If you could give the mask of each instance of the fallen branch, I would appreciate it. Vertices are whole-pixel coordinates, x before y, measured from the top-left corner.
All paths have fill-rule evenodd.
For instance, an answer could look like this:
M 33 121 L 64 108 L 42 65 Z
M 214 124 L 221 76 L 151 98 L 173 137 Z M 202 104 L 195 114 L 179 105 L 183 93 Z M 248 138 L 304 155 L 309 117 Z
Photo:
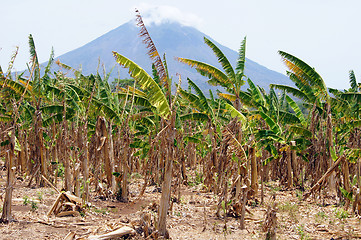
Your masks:
M 63 196 L 63 193 L 60 193 L 55 201 L 52 206 L 47 215 L 48 217 L 56 210 L 60 200 Z
M 36 221 L 36 223 L 42 224 L 56 228 L 65 228 L 69 227 L 67 223 L 66 225 L 64 224 L 56 224 L 53 222 L 48 222 L 40 220 Z
M 92 240 L 104 240 L 116 238 L 119 238 L 125 235 L 132 234 L 130 235 L 134 235 L 136 232 L 134 229 L 127 226 L 124 226 L 114 231 L 110 232 L 106 234 L 95 236 L 91 236 L 87 239 Z
M 75 232 L 69 232 L 64 239 L 65 240 L 73 240 L 75 236 Z
M 57 217 L 72 216 L 76 217 L 81 215 L 80 214 L 78 211 L 64 211 L 59 213 L 55 216 Z
M 342 156 L 338 158 L 338 159 L 326 172 L 317 182 L 308 192 L 304 194 L 303 200 L 306 200 L 311 194 L 319 189 L 325 181 L 333 172 L 336 168 L 345 158 L 345 157 L 343 154 Z
M 41 176 L 46 183 L 51 187 L 59 194 L 60 194 L 60 191 L 46 178 L 42 175 Z
M 67 216 L 71 215 L 74 216 L 79 216 L 81 211 L 82 212 L 83 212 L 82 203 L 82 199 L 78 197 L 73 195 L 69 192 L 64 192 L 60 193 L 55 201 L 52 206 L 47 215 L 49 217 L 53 212 L 56 217 Z
M 74 195 L 69 192 L 64 192 L 63 194 L 71 201 L 81 205 L 82 203 L 82 199 Z

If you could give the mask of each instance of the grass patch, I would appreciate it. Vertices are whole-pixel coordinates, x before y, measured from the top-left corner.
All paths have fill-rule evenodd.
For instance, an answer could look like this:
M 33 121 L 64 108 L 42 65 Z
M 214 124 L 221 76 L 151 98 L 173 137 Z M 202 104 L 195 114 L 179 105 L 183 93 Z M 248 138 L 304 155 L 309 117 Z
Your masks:
M 287 213 L 292 221 L 297 222 L 298 222 L 298 216 L 297 218 L 299 211 L 299 206 L 290 202 L 286 202 L 284 203 L 279 205 L 278 208 L 280 212 L 282 212 Z
M 299 190 L 296 190 L 296 196 L 299 201 L 302 201 L 303 197 L 303 192 Z
M 300 239 L 303 240 L 308 240 L 310 239 L 308 235 L 305 231 L 304 229 L 304 225 L 302 224 L 298 226 L 297 227 L 297 232 L 300 236 Z
M 349 216 L 348 212 L 341 208 L 339 209 L 335 209 L 334 211 L 336 219 L 337 218 L 341 220 L 348 218 Z
M 105 215 L 109 214 L 109 212 L 107 208 L 103 208 L 99 209 L 98 208 L 94 208 L 93 211 L 96 213 L 101 213 L 99 214 Z
M 188 181 L 188 185 L 192 187 L 192 186 L 196 186 L 200 184 L 203 184 L 204 180 L 204 178 L 203 173 L 196 171 L 195 172 L 195 177 L 193 178 L 189 175 L 188 176 L 189 180 L 191 177 L 192 179 L 191 181 Z
M 30 198 L 28 196 L 24 196 L 23 199 L 23 205 L 25 205 L 25 206 L 29 204 L 30 202 Z
M 132 173 L 131 178 L 136 179 L 142 179 L 143 178 L 142 175 L 136 172 L 134 173 Z
M 36 211 L 38 209 L 38 205 L 37 202 L 36 202 L 32 200 L 31 203 L 31 209 L 32 211 Z
M 43 200 L 43 193 L 41 192 L 37 192 L 37 197 L 40 202 Z
M 320 222 L 323 222 L 326 218 L 327 220 L 327 216 L 325 212 L 321 211 L 319 212 L 315 215 L 315 218 L 316 222 L 322 223 Z

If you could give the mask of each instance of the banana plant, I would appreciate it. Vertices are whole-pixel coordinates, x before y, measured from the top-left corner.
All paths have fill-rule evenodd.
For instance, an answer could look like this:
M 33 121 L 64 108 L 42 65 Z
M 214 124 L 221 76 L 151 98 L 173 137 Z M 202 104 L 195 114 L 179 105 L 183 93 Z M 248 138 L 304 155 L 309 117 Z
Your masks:
M 222 51 L 210 40 L 204 37 L 204 41 L 212 50 L 217 57 L 219 62 L 222 67 L 222 71 L 216 67 L 206 63 L 194 60 L 183 58 L 178 57 L 177 60 L 190 66 L 195 68 L 200 74 L 209 78 L 208 83 L 214 86 L 222 86 L 227 90 L 228 94 L 220 93 L 219 95 L 223 97 L 228 99 L 233 102 L 233 106 L 239 111 L 241 107 L 240 99 L 240 95 L 241 87 L 245 84 L 244 78 L 246 77 L 244 73 L 246 57 L 245 56 L 246 40 L 246 36 L 244 39 L 238 52 L 238 56 L 236 68 L 234 69 L 229 61 Z
M 291 94 L 295 97 L 304 101 L 304 105 L 308 110 L 307 125 L 303 122 L 302 126 L 294 127 L 290 129 L 295 133 L 304 134 L 303 140 L 309 141 L 307 151 L 309 154 L 307 158 L 310 162 L 307 174 L 310 174 L 315 177 L 318 175 L 323 174 L 333 163 L 331 155 L 332 150 L 335 146 L 334 136 L 335 132 L 334 126 L 335 122 L 333 111 L 336 109 L 332 106 L 335 102 L 335 99 L 331 97 L 323 79 L 315 69 L 300 59 L 288 53 L 282 51 L 278 51 L 288 69 L 287 74 L 294 83 L 296 87 L 274 84 L 269 85 L 273 88 L 279 89 Z
M 175 99 L 172 99 L 171 88 L 171 78 L 169 77 L 165 58 L 163 62 L 159 54 L 155 45 L 146 27 L 138 10 L 136 10 L 137 18 L 137 24 L 140 28 L 140 35 L 147 46 L 148 54 L 152 61 L 156 72 L 157 78 L 153 78 L 141 67 L 131 60 L 116 52 L 112 52 L 117 62 L 122 66 L 128 69 L 130 76 L 135 79 L 137 83 L 144 92 L 146 98 L 150 104 L 154 107 L 155 113 L 161 117 L 161 135 L 160 140 L 162 143 L 161 147 L 164 148 L 161 152 L 167 152 L 164 163 L 165 165 L 164 178 L 160 203 L 158 226 L 158 230 L 161 235 L 165 236 L 167 231 L 166 228 L 166 218 L 169 205 L 173 163 L 173 157 L 175 150 L 174 140 L 176 137 L 177 131 L 175 127 L 176 119 Z

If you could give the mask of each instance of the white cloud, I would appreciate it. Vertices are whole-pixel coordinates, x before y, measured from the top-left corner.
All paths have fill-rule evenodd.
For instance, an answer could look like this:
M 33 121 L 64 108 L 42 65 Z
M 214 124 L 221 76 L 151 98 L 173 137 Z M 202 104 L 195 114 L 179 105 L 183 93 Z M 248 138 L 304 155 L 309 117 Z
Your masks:
M 172 6 L 162 5 L 153 5 L 146 3 L 141 3 L 132 9 L 136 8 L 139 10 L 142 16 L 143 20 L 146 25 L 156 24 L 157 25 L 167 22 L 178 22 L 186 26 L 192 26 L 198 28 L 202 25 L 203 20 L 195 14 L 191 13 L 183 12 L 177 8 Z

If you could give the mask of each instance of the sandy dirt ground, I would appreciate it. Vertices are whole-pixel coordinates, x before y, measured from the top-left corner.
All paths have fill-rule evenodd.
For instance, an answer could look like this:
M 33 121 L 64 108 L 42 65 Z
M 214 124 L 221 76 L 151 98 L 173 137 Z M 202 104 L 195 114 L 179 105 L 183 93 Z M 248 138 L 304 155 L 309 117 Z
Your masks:
M 174 202 L 169 213 L 167 225 L 171 239 L 265 239 L 265 233 L 262 228 L 268 206 L 275 201 L 277 205 L 277 226 L 276 233 L 277 239 L 361 239 L 361 222 L 359 218 L 351 214 L 351 210 L 346 211 L 344 206 L 336 205 L 338 201 L 334 198 L 315 199 L 311 197 L 306 201 L 302 201 L 302 192 L 298 190 L 284 190 L 275 182 L 265 183 L 264 190 L 265 194 L 264 203 L 260 204 L 258 195 L 258 201 L 249 201 L 247 207 L 248 212 L 245 219 L 245 229 L 241 230 L 239 226 L 239 219 L 231 217 L 223 218 L 216 218 L 216 210 L 218 197 L 213 194 L 202 191 L 200 185 L 181 187 L 181 196 L 178 203 Z M 159 188 L 152 186 L 148 186 L 143 197 L 138 200 L 138 195 L 144 181 L 140 178 L 132 177 L 130 185 L 130 203 L 123 203 L 110 199 L 99 198 L 93 192 L 90 201 L 90 206 L 85 209 L 85 214 L 74 217 L 64 217 L 46 216 L 58 195 L 51 187 L 27 187 L 28 178 L 18 177 L 14 187 L 12 207 L 12 213 L 15 221 L 8 224 L 0 224 L 0 239 L 64 239 L 69 232 L 75 232 L 75 239 L 87 239 L 91 236 L 107 233 L 123 226 L 135 227 L 145 212 L 155 221 L 157 215 L 156 208 L 160 198 Z M 2 208 L 5 192 L 5 171 L 2 170 L 0 180 L 0 205 Z M 143 239 L 142 234 L 137 234 L 133 236 L 127 236 L 122 239 Z M 274 201 L 271 196 L 276 196 Z

